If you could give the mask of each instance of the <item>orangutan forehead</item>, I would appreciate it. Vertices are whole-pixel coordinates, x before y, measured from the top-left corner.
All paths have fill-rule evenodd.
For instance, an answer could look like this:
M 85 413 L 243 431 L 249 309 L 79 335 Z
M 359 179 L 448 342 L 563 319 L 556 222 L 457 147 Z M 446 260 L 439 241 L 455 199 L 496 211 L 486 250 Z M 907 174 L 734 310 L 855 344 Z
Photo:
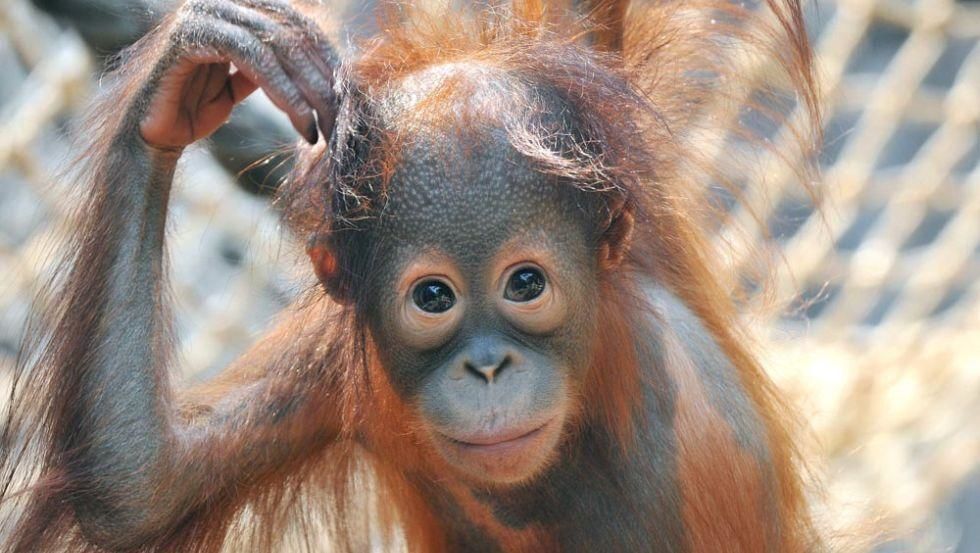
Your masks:
M 467 257 L 490 252 L 520 234 L 544 234 L 557 241 L 589 239 L 601 198 L 549 173 L 539 159 L 549 147 L 532 134 L 552 134 L 541 113 L 557 111 L 548 108 L 546 95 L 502 70 L 475 63 L 453 63 L 431 67 L 403 78 L 381 105 L 381 115 L 388 137 L 385 151 L 389 162 L 378 226 L 384 241 L 406 244 L 411 248 L 431 246 Z
M 503 133 L 491 131 L 468 144 L 425 139 L 419 140 L 407 149 L 387 188 L 387 198 L 378 224 L 387 240 L 399 242 L 413 248 L 432 246 L 462 258 L 490 252 L 518 235 L 547 235 L 552 243 L 574 240 L 582 244 L 589 235 L 595 198 L 534 169 L 529 162 L 512 148 Z

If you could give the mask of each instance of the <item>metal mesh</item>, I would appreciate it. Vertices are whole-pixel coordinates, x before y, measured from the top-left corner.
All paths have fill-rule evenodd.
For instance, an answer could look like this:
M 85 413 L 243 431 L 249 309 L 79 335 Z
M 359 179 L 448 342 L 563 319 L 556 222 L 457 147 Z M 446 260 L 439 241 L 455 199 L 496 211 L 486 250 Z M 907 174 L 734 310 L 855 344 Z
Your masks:
M 828 195 L 823 219 L 812 214 L 798 217 L 800 203 L 788 193 L 772 201 L 770 228 L 782 226 L 784 261 L 777 264 L 777 292 L 787 301 L 799 293 L 797 317 L 787 317 L 772 326 L 773 372 L 804 408 L 831 461 L 828 472 L 829 512 L 865 521 L 876 511 L 888 519 L 881 526 L 916 532 L 906 546 L 934 551 L 960 543 L 961 552 L 980 549 L 975 521 L 980 519 L 980 510 L 966 506 L 965 496 L 980 494 L 976 473 L 980 458 L 980 247 L 980 4 L 925 0 L 917 2 L 845 0 L 817 5 L 810 19 L 819 55 L 824 92 L 829 104 L 822 190 Z
M 827 495 L 818 501 L 835 528 L 874 524 L 897 532 L 896 549 L 980 548 L 980 538 L 966 521 L 980 519 L 980 509 L 968 498 L 980 496 L 980 110 L 980 3 L 943 0 L 825 0 L 809 6 L 810 24 L 819 58 L 828 118 L 821 191 L 827 197 L 822 212 L 814 210 L 789 173 L 775 162 L 765 168 L 764 186 L 732 210 L 730 226 L 722 228 L 718 239 L 730 244 L 733 268 L 750 261 L 736 244 L 773 239 L 783 247 L 775 265 L 775 296 L 787 309 L 758 321 L 767 346 L 767 367 L 803 409 L 824 452 Z M 50 247 L 74 231 L 64 218 L 78 194 L 58 171 L 73 152 L 66 138 L 66 127 L 94 90 L 95 59 L 73 31 L 55 24 L 24 0 L 5 0 L 0 11 L 0 379 L 8 378 L 32 298 L 50 267 Z M 215 373 L 243 349 L 296 293 L 290 273 L 298 257 L 280 237 L 276 215 L 265 200 L 244 194 L 204 150 L 187 155 L 173 198 L 170 251 L 183 368 L 195 378 Z M 765 222 L 757 235 L 734 234 L 731 228 L 753 228 L 753 216 Z M 746 60 L 745 75 L 760 74 L 767 68 L 757 60 Z

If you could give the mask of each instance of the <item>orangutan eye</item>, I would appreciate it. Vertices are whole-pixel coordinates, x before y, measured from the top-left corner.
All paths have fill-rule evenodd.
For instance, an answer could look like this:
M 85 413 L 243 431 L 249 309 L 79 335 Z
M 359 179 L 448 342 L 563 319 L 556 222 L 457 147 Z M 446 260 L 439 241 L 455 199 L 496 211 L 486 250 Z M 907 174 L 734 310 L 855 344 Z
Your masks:
M 414 289 L 412 294 L 415 305 L 423 311 L 431 313 L 442 313 L 449 310 L 455 305 L 456 299 L 455 295 L 451 288 L 444 282 L 433 279 L 420 282 Z
M 517 270 L 512 274 L 508 281 L 504 295 L 507 300 L 518 302 L 528 302 L 540 296 L 544 291 L 546 284 L 545 278 L 541 271 L 532 267 L 525 267 Z

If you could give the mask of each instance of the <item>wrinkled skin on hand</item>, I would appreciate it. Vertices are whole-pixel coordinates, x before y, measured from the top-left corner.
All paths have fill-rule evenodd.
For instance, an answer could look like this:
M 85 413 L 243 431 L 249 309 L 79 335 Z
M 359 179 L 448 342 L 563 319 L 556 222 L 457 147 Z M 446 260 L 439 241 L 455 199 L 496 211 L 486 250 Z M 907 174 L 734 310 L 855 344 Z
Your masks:
M 332 68 L 336 62 L 336 54 L 319 28 L 283 0 L 190 0 L 179 9 L 171 23 L 166 47 L 157 64 L 147 90 L 149 100 L 140 118 L 140 134 L 149 145 L 161 148 L 181 148 L 210 135 L 227 120 L 233 108 L 258 88 L 262 89 L 276 106 L 286 113 L 295 129 L 311 144 L 318 140 L 318 130 L 327 137 L 332 127 L 334 99 Z

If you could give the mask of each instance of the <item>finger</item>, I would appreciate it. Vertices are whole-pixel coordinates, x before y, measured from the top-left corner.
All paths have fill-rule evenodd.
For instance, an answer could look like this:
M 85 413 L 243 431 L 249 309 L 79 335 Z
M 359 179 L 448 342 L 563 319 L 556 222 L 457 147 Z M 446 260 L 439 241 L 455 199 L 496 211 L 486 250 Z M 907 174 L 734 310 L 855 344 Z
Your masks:
M 211 45 L 193 54 L 201 61 L 218 62 L 231 61 L 243 75 L 263 89 L 274 104 L 286 113 L 295 129 L 311 143 L 315 143 L 317 138 L 316 121 L 312 109 L 305 100 L 302 94 L 285 72 L 272 49 L 246 30 L 219 19 L 212 19 L 201 25 L 203 28 L 193 29 L 207 38 L 198 43 Z
M 228 116 L 232 108 L 258 89 L 258 85 L 248 79 L 243 73 L 237 71 L 224 77 L 221 88 L 217 91 L 215 96 L 211 98 L 208 104 L 200 111 L 202 120 L 211 117 Z
M 334 114 L 337 108 L 333 88 L 333 82 L 324 77 L 304 48 L 296 48 L 292 50 L 282 50 L 280 59 L 286 71 L 300 90 L 304 97 L 317 113 L 320 130 L 326 140 L 332 131 Z
M 274 18 L 303 32 L 312 45 L 317 57 L 323 61 L 328 70 L 338 65 L 339 59 L 327 36 L 315 21 L 302 13 L 287 2 L 280 0 L 239 0 L 240 3 L 251 8 L 268 13 Z
M 224 93 L 229 77 L 230 63 L 219 63 L 217 64 L 210 64 L 208 68 L 208 76 L 202 94 L 202 102 L 210 103 Z
M 283 25 L 261 12 L 234 4 L 222 4 L 214 9 L 214 15 L 234 24 L 247 29 L 272 48 L 284 70 L 298 88 L 306 101 L 317 113 L 321 132 L 326 139 L 332 130 L 333 119 L 336 108 L 333 87 L 333 75 L 329 65 L 314 61 L 315 55 L 311 55 L 309 41 L 302 31 L 298 31 L 292 26 Z
M 237 3 L 266 13 L 275 17 L 285 22 L 301 28 L 306 25 L 310 19 L 300 13 L 285 0 L 237 0 Z
M 239 0 L 245 5 L 268 13 L 275 19 L 289 26 L 302 33 L 306 41 L 306 47 L 310 50 L 311 58 L 317 65 L 323 75 L 332 81 L 334 68 L 339 65 L 340 59 L 326 34 L 316 21 L 305 15 L 288 3 L 281 0 Z
M 227 92 L 233 104 L 239 103 L 258 89 L 258 84 L 251 80 L 240 71 L 236 70 L 229 78 L 226 85 Z

